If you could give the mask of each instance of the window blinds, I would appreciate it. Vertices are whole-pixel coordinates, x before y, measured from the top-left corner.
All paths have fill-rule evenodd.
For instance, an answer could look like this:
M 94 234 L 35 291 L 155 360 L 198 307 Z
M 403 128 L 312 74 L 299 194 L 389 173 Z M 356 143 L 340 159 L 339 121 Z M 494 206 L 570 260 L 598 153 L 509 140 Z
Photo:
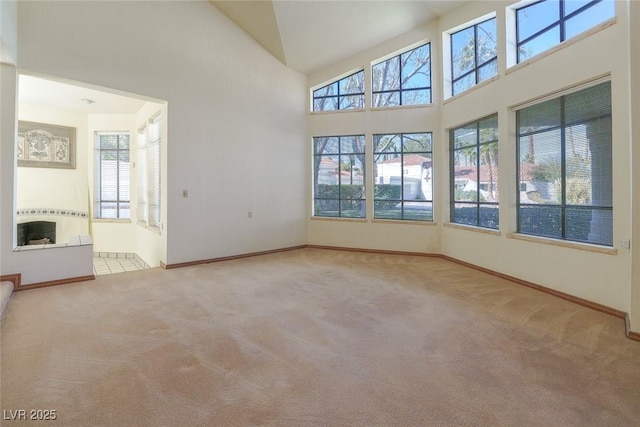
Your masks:
M 94 188 L 94 210 L 96 218 L 105 219 L 130 219 L 130 135 L 126 133 L 106 132 L 97 132 L 95 143 L 96 154 Z
M 159 232 L 162 228 L 161 221 L 161 119 L 159 112 L 147 121 L 148 123 L 140 127 L 138 132 L 138 223 L 146 226 Z
M 518 231 L 523 233 L 610 246 L 613 245 L 611 83 L 608 81 L 517 110 L 519 171 L 518 218 Z

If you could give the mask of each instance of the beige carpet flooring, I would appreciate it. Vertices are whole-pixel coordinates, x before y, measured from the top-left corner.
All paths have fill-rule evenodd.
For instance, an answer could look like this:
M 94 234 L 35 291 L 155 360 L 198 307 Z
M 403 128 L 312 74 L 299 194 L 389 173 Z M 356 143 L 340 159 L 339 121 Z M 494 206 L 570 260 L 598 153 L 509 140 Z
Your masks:
M 640 426 L 640 343 L 624 339 L 624 321 L 438 258 L 303 249 L 281 253 L 166 271 L 155 269 L 97 277 L 95 281 L 14 293 L 4 316 L 1 341 L 1 404 L 6 419 L 8 410 L 56 410 L 56 422 L 2 421 L 2 425 L 121 426 L 331 425 L 345 426 Z

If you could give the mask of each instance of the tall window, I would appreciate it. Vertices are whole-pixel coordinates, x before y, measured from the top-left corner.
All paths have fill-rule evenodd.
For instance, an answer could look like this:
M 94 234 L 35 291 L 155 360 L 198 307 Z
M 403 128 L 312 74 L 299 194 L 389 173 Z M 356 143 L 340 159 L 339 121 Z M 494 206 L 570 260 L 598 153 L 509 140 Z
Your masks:
M 161 128 L 160 113 L 158 113 L 139 129 L 138 142 L 138 223 L 146 226 L 157 231 L 161 231 Z
M 517 111 L 518 155 L 518 229 L 519 233 L 611 246 L 613 242 L 611 92 L 610 82 L 605 82 L 594 86 L 527 107 Z
M 324 217 L 341 217 L 364 218 L 366 214 L 365 209 L 365 138 L 363 134 L 354 136 L 314 137 L 314 215 Z
M 95 138 L 95 173 L 94 214 L 96 218 L 105 219 L 130 219 L 130 137 L 129 133 L 107 132 L 97 132 Z
M 432 159 L 432 133 L 407 133 L 405 134 L 392 134 L 374 135 L 374 166 L 375 170 L 374 203 L 374 217 L 380 219 L 417 220 L 433 221 L 433 182 Z
M 431 70 L 430 43 L 421 46 L 379 63 L 372 66 L 373 96 L 372 107 L 383 107 L 403 105 L 418 105 L 431 103 Z
M 452 96 L 460 93 L 483 81 L 497 75 L 497 45 L 496 18 L 492 18 L 454 33 L 450 35 L 451 47 Z
M 324 111 L 354 109 L 363 109 L 365 104 L 364 87 L 364 70 L 358 72 L 313 91 L 313 111 Z
M 611 0 L 595 0 L 591 1 L 579 0 L 544 0 L 526 6 L 516 10 L 517 46 L 517 61 L 521 62 L 597 25 L 615 16 L 615 2 Z
M 499 220 L 498 163 L 498 131 L 497 114 L 459 127 L 450 131 L 451 159 L 451 222 L 495 229 L 499 229 Z

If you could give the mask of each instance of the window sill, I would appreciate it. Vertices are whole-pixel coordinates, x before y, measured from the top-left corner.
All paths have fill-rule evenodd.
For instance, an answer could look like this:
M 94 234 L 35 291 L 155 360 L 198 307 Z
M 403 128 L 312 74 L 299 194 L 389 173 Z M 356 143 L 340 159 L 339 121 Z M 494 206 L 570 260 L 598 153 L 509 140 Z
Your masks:
M 428 104 L 406 105 L 391 106 L 385 107 L 369 107 L 361 109 L 336 110 L 322 111 L 311 111 L 309 115 L 322 115 L 343 113 L 352 112 L 367 112 L 388 111 L 399 110 L 416 109 L 431 108 L 435 106 L 433 102 Z
M 505 75 L 508 75 L 519 70 L 539 61 L 567 47 L 575 44 L 594 34 L 599 32 L 617 23 L 617 18 L 614 17 L 609 20 L 602 23 L 582 33 L 548 49 L 522 62 L 508 66 Z
M 482 88 L 499 79 L 499 74 L 498 74 L 482 82 L 477 84 L 470 88 L 458 94 L 449 97 L 444 100 L 441 104 L 445 105 L 458 99 L 466 95 Z
M 409 225 L 428 226 L 435 226 L 438 224 L 434 221 L 418 220 L 405 220 L 383 219 L 372 219 L 370 223 L 387 224 Z
M 399 110 L 414 109 L 418 109 L 434 107 L 436 105 L 432 102 L 427 104 L 405 105 L 391 106 L 375 107 L 371 107 L 364 110 L 371 111 L 380 111 Z
M 93 218 L 92 221 L 94 223 L 109 223 L 126 224 L 130 224 L 132 221 L 129 219 L 111 219 L 97 218 Z
M 443 224 L 444 227 L 462 230 L 491 235 L 497 236 L 501 236 L 503 234 L 498 230 L 497 230 L 476 226 L 447 222 Z
M 317 111 L 310 111 L 310 115 L 321 115 L 340 114 L 345 113 L 362 112 L 366 111 L 365 107 L 360 109 L 345 109 L 339 110 Z
M 583 250 L 585 251 L 613 255 L 617 255 L 617 248 L 602 246 L 591 244 L 567 241 L 543 237 L 533 236 L 517 233 L 508 233 L 506 237 L 513 239 L 536 243 L 545 244 L 573 249 Z
M 320 221 L 341 222 L 347 222 L 364 223 L 368 222 L 366 218 L 356 218 L 334 217 L 329 217 L 313 216 L 309 218 L 313 221 Z

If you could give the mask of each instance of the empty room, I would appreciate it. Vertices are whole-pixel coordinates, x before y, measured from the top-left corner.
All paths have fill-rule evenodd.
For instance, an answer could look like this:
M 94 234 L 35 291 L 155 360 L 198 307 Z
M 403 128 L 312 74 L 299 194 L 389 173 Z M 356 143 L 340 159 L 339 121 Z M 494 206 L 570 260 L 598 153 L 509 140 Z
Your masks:
M 640 249 L 640 196 L 640 3 L 632 0 L 414 1 L 358 0 L 0 1 L 0 279 L 1 285 L 0 424 L 82 426 L 354 425 L 625 426 L 640 424 Z

